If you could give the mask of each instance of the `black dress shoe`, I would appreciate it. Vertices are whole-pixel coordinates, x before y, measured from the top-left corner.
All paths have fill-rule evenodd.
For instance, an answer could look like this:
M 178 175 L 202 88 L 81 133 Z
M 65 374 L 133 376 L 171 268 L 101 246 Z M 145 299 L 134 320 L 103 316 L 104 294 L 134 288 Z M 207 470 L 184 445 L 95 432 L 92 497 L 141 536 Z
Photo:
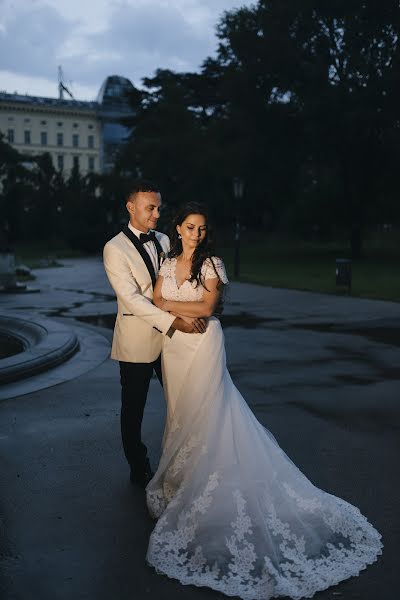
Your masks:
M 154 474 L 152 470 L 148 459 L 146 459 L 145 465 L 140 469 L 131 469 L 130 476 L 130 482 L 134 485 L 138 485 L 144 489 L 152 478 Z

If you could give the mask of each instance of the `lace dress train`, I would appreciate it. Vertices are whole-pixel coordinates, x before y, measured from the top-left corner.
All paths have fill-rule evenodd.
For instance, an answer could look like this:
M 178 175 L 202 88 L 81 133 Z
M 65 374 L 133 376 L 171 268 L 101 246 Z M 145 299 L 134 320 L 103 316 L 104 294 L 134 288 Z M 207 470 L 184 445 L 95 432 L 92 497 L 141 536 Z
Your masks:
M 148 508 L 157 521 L 149 542 L 147 561 L 159 571 L 186 584 L 209 587 L 228 595 L 250 600 L 287 596 L 294 599 L 312 597 L 315 593 L 358 573 L 376 560 L 382 549 L 381 536 L 356 507 L 314 486 L 280 448 L 272 434 L 259 423 L 233 383 L 226 366 L 223 332 L 217 319 L 211 318 L 206 334 L 186 334 L 176 331 L 171 339 L 166 338 L 163 354 L 164 383 L 167 400 L 167 420 L 160 463 L 156 473 L 146 489 Z M 160 274 L 164 276 L 162 295 L 169 299 L 196 300 L 201 292 L 189 282 L 177 288 L 173 259 L 165 262 Z M 222 262 L 215 259 L 222 279 L 227 281 Z M 208 277 L 213 277 L 212 271 L 205 271 Z

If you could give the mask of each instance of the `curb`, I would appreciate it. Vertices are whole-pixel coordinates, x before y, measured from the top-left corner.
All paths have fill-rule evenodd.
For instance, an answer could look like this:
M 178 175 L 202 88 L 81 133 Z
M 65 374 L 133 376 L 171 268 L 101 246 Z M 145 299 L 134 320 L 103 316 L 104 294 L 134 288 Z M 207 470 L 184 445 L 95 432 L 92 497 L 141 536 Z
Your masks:
M 0 318 L 0 332 L 17 340 L 23 345 L 25 351 L 0 360 L 0 385 L 11 383 L 41 373 L 61 364 L 70 359 L 79 349 L 79 342 L 75 332 L 61 323 L 48 319 L 41 318 L 36 315 L 23 314 L 17 317 L 12 313 L 1 313 Z

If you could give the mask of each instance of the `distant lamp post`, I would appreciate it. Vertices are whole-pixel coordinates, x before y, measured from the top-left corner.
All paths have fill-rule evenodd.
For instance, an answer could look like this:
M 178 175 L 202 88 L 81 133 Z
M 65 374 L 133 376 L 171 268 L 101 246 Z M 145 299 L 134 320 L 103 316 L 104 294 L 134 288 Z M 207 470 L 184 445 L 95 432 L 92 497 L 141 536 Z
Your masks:
M 242 178 L 238 177 L 234 177 L 233 182 L 233 191 L 235 202 L 235 222 L 234 245 L 234 276 L 236 279 L 239 278 L 240 270 L 240 203 L 243 197 L 244 189 L 244 182 Z

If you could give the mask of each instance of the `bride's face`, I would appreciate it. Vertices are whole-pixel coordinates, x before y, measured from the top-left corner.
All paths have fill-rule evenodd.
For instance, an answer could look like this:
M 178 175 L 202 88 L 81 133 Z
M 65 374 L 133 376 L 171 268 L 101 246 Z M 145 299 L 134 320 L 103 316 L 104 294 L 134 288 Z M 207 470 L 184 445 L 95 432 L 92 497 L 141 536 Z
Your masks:
M 183 250 L 194 250 L 205 238 L 207 234 L 207 226 L 205 216 L 198 214 L 191 214 L 186 217 L 182 224 L 177 226 L 177 232 L 181 235 Z

